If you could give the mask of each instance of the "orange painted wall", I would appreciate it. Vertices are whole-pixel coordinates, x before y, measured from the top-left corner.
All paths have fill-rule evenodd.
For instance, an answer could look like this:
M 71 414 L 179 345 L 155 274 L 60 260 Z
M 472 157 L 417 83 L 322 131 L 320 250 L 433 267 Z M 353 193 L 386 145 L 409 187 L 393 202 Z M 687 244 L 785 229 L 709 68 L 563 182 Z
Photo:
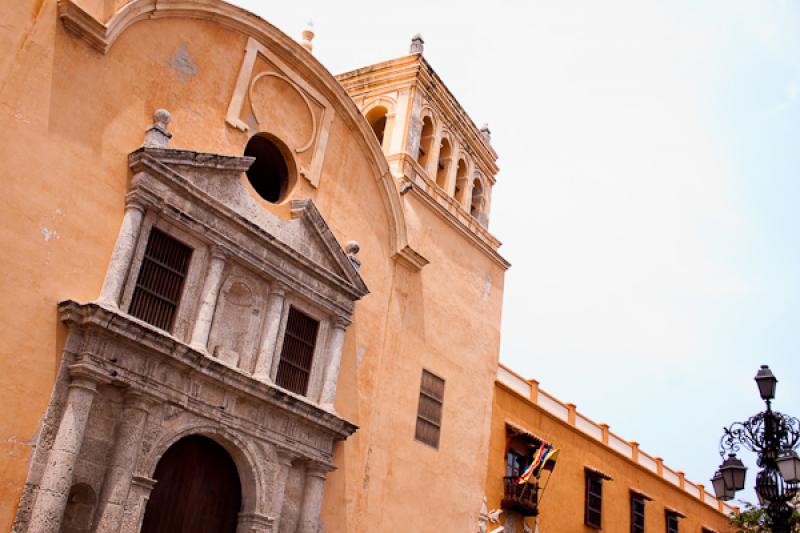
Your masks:
M 207 20 L 157 19 L 134 23 L 104 56 L 65 30 L 57 15 L 57 0 L 18 0 L 4 10 L 0 48 L 11 51 L 0 59 L 0 178 L 5 187 L 0 199 L 0 295 L 0 406 L 0 530 L 9 531 L 27 474 L 31 453 L 50 395 L 66 332 L 57 320 L 56 303 L 66 298 L 87 302 L 97 297 L 120 224 L 128 181 L 127 154 L 139 146 L 154 109 L 164 107 L 172 113 L 173 147 L 227 154 L 242 154 L 248 136 L 225 124 L 225 115 L 241 62 L 247 35 Z M 464 531 L 474 528 L 484 488 L 492 389 L 498 348 L 503 271 L 420 204 L 409 198 L 404 205 L 409 235 L 431 263 L 416 274 L 391 259 L 389 218 L 368 143 L 344 112 L 346 104 L 311 72 L 312 59 L 298 46 L 290 50 L 277 46 L 275 50 L 313 86 L 335 102 L 336 111 L 319 189 L 314 189 L 302 178 L 290 198 L 313 198 L 341 243 L 356 239 L 361 245 L 362 274 L 372 292 L 356 305 L 355 319 L 346 336 L 336 409 L 362 428 L 337 448 L 334 460 L 339 469 L 328 477 L 323 515 L 329 531 Z M 441 446 L 437 451 L 413 440 L 421 371 L 424 366 L 447 380 Z M 176 68 L 174 59 L 183 45 L 196 69 L 192 76 Z M 286 207 L 264 205 L 275 213 L 287 217 Z
M 645 507 L 645 531 L 665 532 L 665 507 L 674 509 L 687 516 L 679 524 L 681 533 L 700 533 L 703 526 L 722 533 L 731 531 L 727 517 L 644 467 L 637 464 L 566 422 L 554 416 L 499 382 L 495 385 L 486 490 L 489 510 L 500 508 L 503 491 L 503 478 L 505 471 L 506 423 L 512 423 L 546 440 L 561 450 L 557 465 L 541 497 L 539 526 L 542 533 L 562 532 L 567 533 L 597 531 L 584 525 L 584 512 L 585 466 L 600 470 L 614 479 L 603 482 L 602 532 L 626 533 L 630 531 L 630 489 L 639 491 L 653 498 Z M 546 481 L 548 473 L 542 474 L 542 480 Z M 529 518 L 528 523 L 533 527 L 533 519 Z

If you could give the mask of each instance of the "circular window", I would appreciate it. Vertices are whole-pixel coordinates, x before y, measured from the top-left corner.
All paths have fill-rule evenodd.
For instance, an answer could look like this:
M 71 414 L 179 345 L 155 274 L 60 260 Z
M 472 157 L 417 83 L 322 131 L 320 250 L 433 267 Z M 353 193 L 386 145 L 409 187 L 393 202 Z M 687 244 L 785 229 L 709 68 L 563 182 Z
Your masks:
M 244 155 L 254 157 L 255 160 L 246 173 L 250 183 L 258 194 L 264 199 L 273 203 L 278 203 L 285 198 L 290 188 L 291 174 L 289 166 L 282 150 L 272 139 L 262 135 L 257 135 L 252 137 L 245 148 Z

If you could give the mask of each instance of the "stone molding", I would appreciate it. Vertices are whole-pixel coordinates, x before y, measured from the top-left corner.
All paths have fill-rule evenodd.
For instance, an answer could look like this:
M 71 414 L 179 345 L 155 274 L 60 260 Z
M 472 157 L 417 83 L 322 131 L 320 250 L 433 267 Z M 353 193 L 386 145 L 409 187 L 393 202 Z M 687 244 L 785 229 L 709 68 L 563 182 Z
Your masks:
M 307 457 L 330 464 L 333 440 L 344 440 L 358 428 L 354 424 L 321 408 L 308 399 L 254 379 L 249 375 L 183 343 L 165 332 L 119 311 L 93 303 L 81 304 L 67 299 L 59 304 L 60 319 L 72 330 L 80 331 L 86 349 L 80 353 L 80 362 L 69 366 L 71 374 L 76 369 L 93 380 L 105 379 L 111 383 L 111 375 L 116 386 L 129 386 L 158 404 L 169 403 L 210 419 L 224 422 L 240 418 L 236 424 L 244 431 L 274 444 L 290 448 L 277 437 L 266 437 L 280 425 L 275 419 L 269 429 L 263 426 L 264 421 L 249 419 L 228 411 L 227 406 L 203 400 L 203 385 L 217 386 L 235 396 L 227 400 L 227 404 L 255 402 L 270 410 L 270 417 L 279 412 L 284 420 L 307 425 L 309 429 L 324 435 L 324 446 L 313 439 L 304 439 L 295 432 L 283 436 L 302 445 Z M 158 375 L 176 378 L 181 387 L 159 381 Z M 269 418 L 268 413 L 262 410 L 261 419 Z M 291 447 L 298 454 L 297 447 Z
M 137 193 L 165 218 L 211 240 L 212 247 L 224 247 L 231 256 L 328 309 L 330 313 L 351 315 L 353 306 L 352 302 L 368 293 L 369 289 L 311 200 L 293 201 L 293 220 L 281 221 L 261 208 L 244 187 L 239 173 L 250 164 L 251 158 L 224 156 L 181 150 L 140 148 L 128 156 L 133 176 L 130 194 Z M 319 244 L 316 250 L 307 243 L 295 242 L 303 232 L 316 234 Z M 335 266 L 338 273 L 323 265 L 325 261 Z
M 510 267 L 510 263 L 498 253 L 497 249 L 501 244 L 484 229 L 476 219 L 473 224 L 468 225 L 442 205 L 425 187 L 408 180 L 404 180 L 403 195 L 410 194 L 432 209 L 434 213 L 464 236 L 501 268 L 505 270 Z M 430 184 L 426 184 L 431 189 L 437 186 Z
M 478 127 L 460 106 L 458 102 L 424 57 L 418 54 L 406 56 L 336 75 L 337 79 L 355 97 L 370 93 L 376 87 L 380 87 L 381 93 L 414 86 L 419 89 L 422 96 L 429 102 L 428 106 L 436 109 L 434 118 L 457 136 L 464 140 L 467 152 L 476 160 L 483 173 L 493 186 L 494 176 L 499 170 L 496 163 L 498 157 L 492 146 L 483 138 Z
M 332 105 L 353 124 L 376 169 L 375 177 L 384 201 L 390 228 L 389 235 L 392 258 L 417 270 L 425 265 L 417 261 L 406 261 L 417 252 L 407 250 L 409 246 L 405 216 L 395 181 L 392 177 L 385 157 L 368 123 L 344 88 L 317 59 L 295 41 L 262 19 L 245 10 L 229 4 L 221 0 L 196 0 L 190 3 L 183 0 L 132 0 L 124 5 L 106 21 L 97 20 L 82 7 L 84 0 L 58 0 L 59 17 L 67 30 L 85 41 L 100 53 L 105 54 L 124 31 L 138 21 L 156 18 L 184 18 L 210 21 L 242 33 L 299 63 L 321 82 Z

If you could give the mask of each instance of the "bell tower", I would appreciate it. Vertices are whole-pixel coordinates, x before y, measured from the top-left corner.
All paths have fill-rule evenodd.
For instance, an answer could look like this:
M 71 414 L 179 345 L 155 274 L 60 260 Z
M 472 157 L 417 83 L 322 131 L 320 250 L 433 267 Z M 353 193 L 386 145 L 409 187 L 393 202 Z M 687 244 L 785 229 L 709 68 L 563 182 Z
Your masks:
M 498 172 L 497 155 L 491 145 L 489 126 L 477 127 L 424 57 L 424 40 L 419 34 L 412 38 L 408 55 L 341 74 L 337 78 L 348 91 L 373 129 L 402 192 L 412 188 L 428 197 L 477 237 L 496 250 L 499 244 L 487 231 L 491 204 L 491 192 Z

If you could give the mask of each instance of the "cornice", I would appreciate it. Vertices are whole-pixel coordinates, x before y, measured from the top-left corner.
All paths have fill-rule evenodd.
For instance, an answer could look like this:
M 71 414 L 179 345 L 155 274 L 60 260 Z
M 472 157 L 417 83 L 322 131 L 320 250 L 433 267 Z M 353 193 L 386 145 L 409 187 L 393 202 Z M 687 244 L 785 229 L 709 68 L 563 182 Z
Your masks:
M 182 342 L 169 334 L 116 309 L 108 308 L 94 302 L 82 304 L 72 300 L 66 300 L 59 303 L 58 308 L 60 318 L 69 328 L 79 330 L 85 335 L 98 335 L 103 341 L 114 340 L 147 352 L 152 356 L 159 355 L 186 371 L 194 371 L 206 378 L 234 388 L 237 392 L 293 415 L 314 424 L 339 439 L 344 439 L 359 429 L 356 425 L 330 411 L 321 408 L 304 397 L 257 380 L 237 368 L 230 367 Z M 138 389 L 159 397 L 159 391 L 147 389 L 147 378 L 132 369 L 122 367 L 117 361 L 93 360 L 81 364 L 91 366 L 91 374 L 99 376 L 113 376 L 112 381 L 127 384 L 136 384 Z
M 510 267 L 510 263 L 498 253 L 497 249 L 502 244 L 475 220 L 468 225 L 463 222 L 460 217 L 454 215 L 426 190 L 418 184 L 406 179 L 400 189 L 403 196 L 410 194 L 432 210 L 433 212 L 457 231 L 486 255 L 502 269 L 506 270 Z M 426 184 L 429 188 L 434 186 L 424 177 L 420 175 L 420 179 L 427 180 Z

